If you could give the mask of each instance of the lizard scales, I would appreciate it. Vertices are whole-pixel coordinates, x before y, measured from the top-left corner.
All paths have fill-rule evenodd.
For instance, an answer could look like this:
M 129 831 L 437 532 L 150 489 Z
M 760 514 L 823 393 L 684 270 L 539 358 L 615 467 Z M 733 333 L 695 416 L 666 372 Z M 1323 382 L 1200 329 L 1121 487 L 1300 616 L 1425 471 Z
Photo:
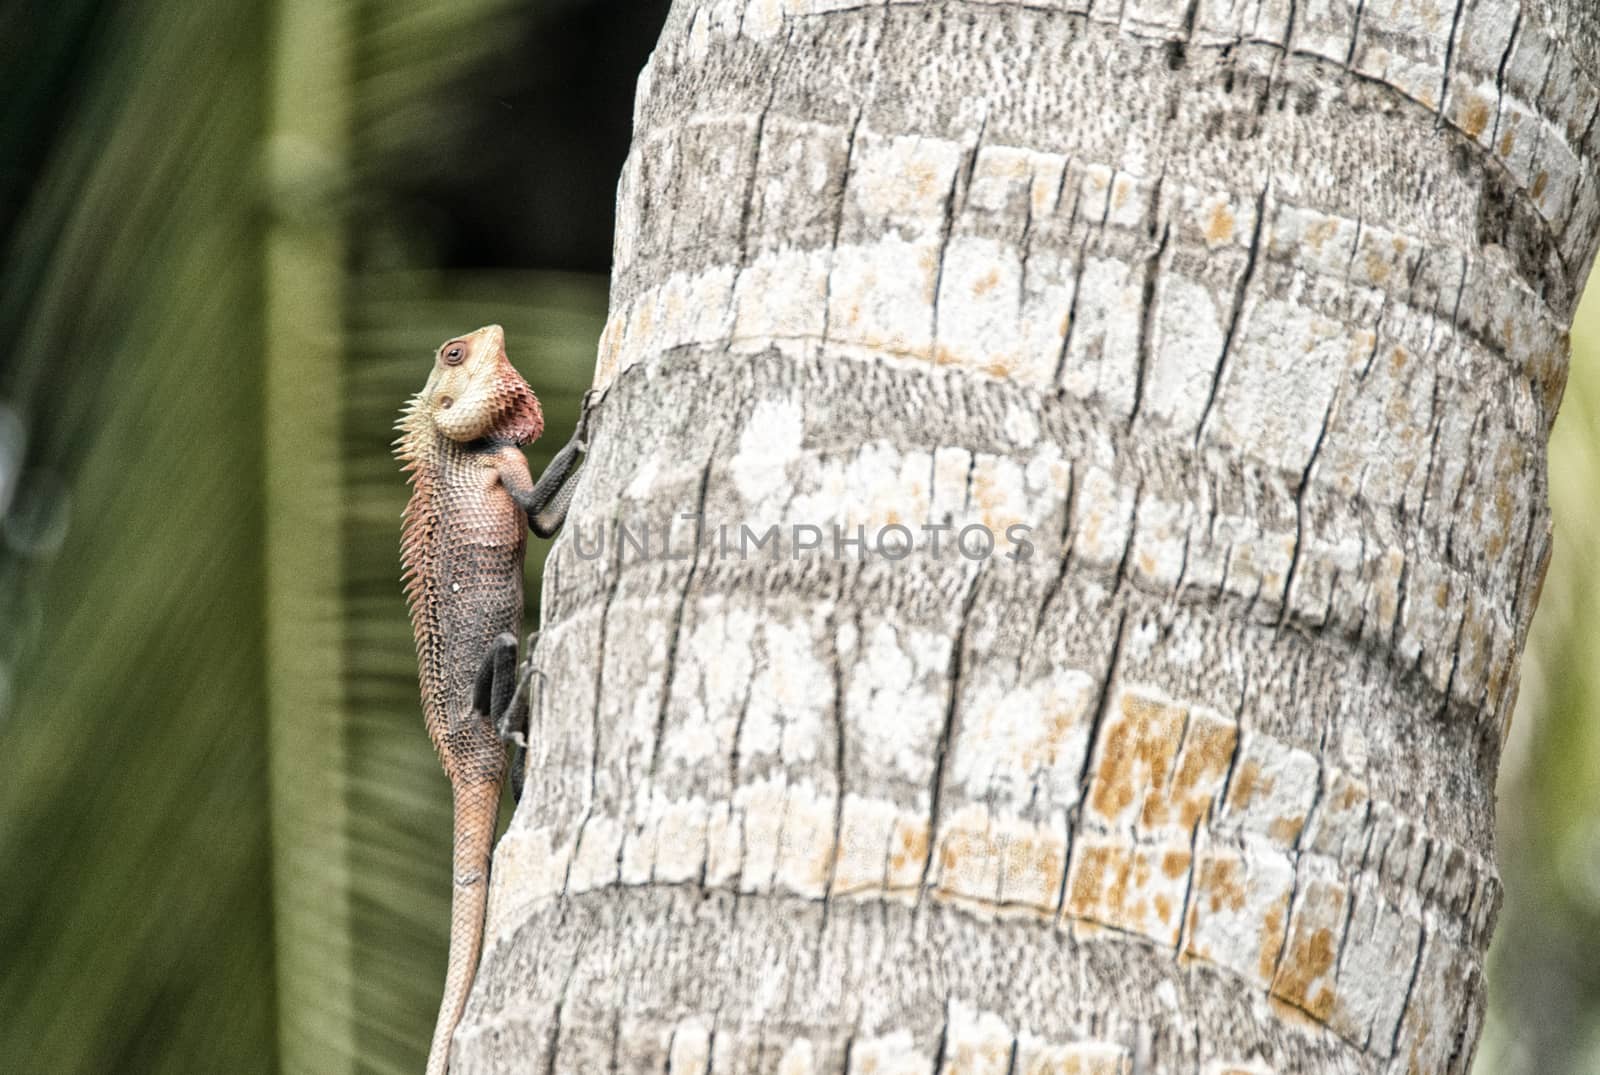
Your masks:
M 542 434 L 544 418 L 537 398 L 506 356 L 502 328 L 491 325 L 441 346 L 429 381 L 401 413 L 396 451 L 413 487 L 404 515 L 401 558 L 418 659 L 422 704 L 427 730 L 451 784 L 454 809 L 452 908 L 448 972 L 426 1071 L 440 1075 L 447 1069 L 450 1040 L 465 1004 L 481 952 L 490 855 L 506 762 L 505 748 L 492 723 L 474 702 L 474 684 L 496 639 L 521 633 L 523 559 L 529 517 L 525 502 L 532 483 L 520 448 Z

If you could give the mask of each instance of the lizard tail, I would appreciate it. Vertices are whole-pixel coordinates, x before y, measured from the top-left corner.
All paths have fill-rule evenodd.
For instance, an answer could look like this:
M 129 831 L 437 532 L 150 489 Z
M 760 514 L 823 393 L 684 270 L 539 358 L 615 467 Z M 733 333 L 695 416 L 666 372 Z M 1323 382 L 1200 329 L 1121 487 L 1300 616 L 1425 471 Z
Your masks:
M 453 884 L 451 906 L 451 923 L 447 976 L 426 1069 L 427 1075 L 446 1075 L 452 1038 L 462 1015 L 481 955 L 488 890 L 488 875 L 500 793 L 499 781 L 480 780 L 454 783 Z

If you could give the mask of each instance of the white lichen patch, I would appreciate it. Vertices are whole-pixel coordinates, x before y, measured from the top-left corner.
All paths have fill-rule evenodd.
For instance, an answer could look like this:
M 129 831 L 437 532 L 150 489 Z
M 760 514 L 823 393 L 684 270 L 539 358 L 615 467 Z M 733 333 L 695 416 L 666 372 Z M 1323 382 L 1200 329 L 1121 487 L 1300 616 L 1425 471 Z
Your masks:
M 1275 465 L 1294 474 L 1304 470 L 1323 428 L 1338 385 L 1351 362 L 1365 359 L 1343 325 L 1295 303 L 1267 299 L 1249 310 L 1242 338 L 1235 341 L 1207 435 L 1218 444 L 1256 458 L 1272 460 Z
M 1189 542 L 1190 518 L 1187 504 L 1146 496 L 1139 503 L 1132 541 L 1130 568 L 1135 576 L 1162 591 L 1174 591 L 1182 574 Z
M 672 712 L 676 719 L 668 722 L 660 749 L 661 758 L 688 769 L 731 751 L 740 701 L 752 680 L 754 661 L 751 644 L 756 632 L 756 620 L 752 612 L 743 608 L 722 609 L 720 599 L 710 597 L 703 602 L 688 638 L 679 644 L 673 683 Z
M 1285 938 L 1295 871 L 1287 856 L 1259 839 L 1247 838 L 1242 849 L 1212 846 L 1200 850 L 1194 872 L 1183 955 L 1223 966 L 1263 989 L 1271 982 Z
M 1111 258 L 1091 256 L 1085 260 L 1076 293 L 1076 318 L 1072 324 L 1060 386 L 1079 398 L 1099 405 L 1112 415 L 1126 418 L 1132 410 L 1144 283 L 1142 275 L 1133 271 L 1126 262 Z
M 741 432 L 737 448 L 728 469 L 742 498 L 752 505 L 758 505 L 789 487 L 788 469 L 801 455 L 805 429 L 803 408 L 797 401 L 777 399 L 758 402 Z
M 653 880 L 665 883 L 682 883 L 698 878 L 706 861 L 707 839 L 707 805 L 703 798 L 696 796 L 685 800 L 660 804 L 656 811 L 655 823 L 652 827 L 655 837 L 655 859 L 652 872 Z
M 760 637 L 762 659 L 742 685 L 749 693 L 737 748 L 741 758 L 752 760 L 775 756 L 790 766 L 807 766 L 817 759 L 823 721 L 833 693 L 831 673 L 816 652 L 816 639 L 822 629 L 820 624 L 797 621 L 765 623 L 758 631 L 752 622 L 747 638 Z
M 828 283 L 826 345 L 844 345 L 871 356 L 886 355 L 907 359 L 928 359 L 932 351 L 932 310 L 940 253 L 938 238 L 912 241 L 890 236 L 871 244 L 842 244 L 836 249 Z
M 906 526 L 914 535 L 930 511 L 930 458 L 925 452 L 902 450 L 884 441 L 867 443 L 846 457 L 824 459 L 815 471 L 815 483 L 793 497 L 787 517 L 795 522 L 823 526 L 832 523 L 841 528 L 837 534 L 825 533 L 823 548 L 832 551 L 836 537 L 839 556 L 866 555 L 859 549 L 843 542 L 864 539 L 868 550 L 877 551 L 879 531 L 893 525 Z
M 1074 669 L 1055 669 L 1048 677 L 1011 688 L 989 678 L 963 699 L 963 719 L 950 756 L 949 781 L 974 801 L 992 798 L 1027 801 L 1038 787 L 1052 803 L 1069 804 L 1075 800 L 1098 686 L 1086 672 Z
M 1009 1075 L 1013 1036 L 1006 1023 L 996 1013 L 974 1010 L 958 1000 L 952 1000 L 947 1008 L 944 1059 L 938 1075 Z
M 624 837 L 624 829 L 615 819 L 604 816 L 594 816 L 587 819 L 582 827 L 568 877 L 567 890 L 573 894 L 601 888 L 619 882 L 619 855 Z
M 1328 1022 L 1345 1039 L 1373 1050 L 1387 1056 L 1405 1006 L 1407 979 L 1393 972 L 1398 967 L 1411 967 L 1417 959 L 1422 939 L 1422 925 L 1415 916 L 1407 915 L 1391 905 L 1370 876 L 1363 876 L 1356 882 L 1348 930 L 1338 968 L 1334 1007 Z
M 957 447 L 942 447 L 935 450 L 933 458 L 929 516 L 934 523 L 953 522 L 965 518 L 968 500 L 968 475 L 974 464 L 973 455 L 965 449 Z
M 943 270 L 939 277 L 934 358 L 938 364 L 985 372 L 1001 378 L 1013 376 L 1023 362 L 1024 352 L 1021 328 L 1017 315 L 1021 294 L 1023 270 L 1020 252 L 1013 246 L 992 239 L 969 236 L 952 237 L 943 253 Z
M 1117 482 L 1113 476 L 1099 467 L 1091 466 L 1083 471 L 1074 521 L 1073 550 L 1076 557 L 1089 564 L 1107 568 L 1114 567 L 1121 562 L 1130 537 L 1134 503 L 1133 491 Z
M 1037 505 L 1027 492 L 1023 465 L 1010 457 L 980 453 L 975 458 L 970 480 L 970 498 L 974 516 L 962 521 L 969 523 L 981 523 L 993 538 L 996 547 L 1001 547 L 1005 533 L 1012 526 L 1036 519 Z M 967 555 L 975 555 L 975 549 L 969 545 Z
M 1171 272 L 1158 281 L 1155 297 L 1155 321 L 1152 348 L 1141 401 L 1141 413 L 1165 421 L 1176 435 L 1192 436 L 1201 421 L 1225 342 L 1224 315 L 1213 292 L 1202 283 Z
M 680 1022 L 673 1028 L 668 1056 L 667 1075 L 702 1075 L 710 1069 L 713 1021 L 702 1016 L 694 1016 Z
M 740 272 L 734 295 L 735 311 L 731 342 L 734 350 L 759 351 L 773 345 L 781 350 L 805 352 L 823 337 L 826 324 L 828 273 L 831 263 L 827 251 L 782 249 L 758 254 Z
M 850 1051 L 849 1075 L 933 1075 L 933 1046 L 919 1047 L 910 1031 L 900 1030 L 881 1036 L 856 1039 Z
M 793 1041 L 786 1047 L 778 1063 L 777 1075 L 816 1075 L 816 1060 L 815 1049 L 810 1039 L 801 1038 Z
M 879 622 L 865 633 L 863 658 L 851 669 L 845 696 L 845 713 L 849 734 L 865 768 L 891 779 L 926 787 L 932 778 L 936 737 L 945 722 L 945 691 L 941 688 L 949 661 L 950 636 L 943 633 Z
M 550 827 L 525 825 L 511 827 L 495 847 L 485 926 L 485 937 L 492 939 L 515 929 L 531 910 L 561 892 L 572 850 L 571 841 L 557 845 Z
M 1304 751 L 1289 747 L 1267 736 L 1245 732 L 1223 809 L 1220 827 L 1266 836 L 1280 847 L 1293 847 L 1297 842 L 1317 794 L 1320 769 L 1316 758 Z

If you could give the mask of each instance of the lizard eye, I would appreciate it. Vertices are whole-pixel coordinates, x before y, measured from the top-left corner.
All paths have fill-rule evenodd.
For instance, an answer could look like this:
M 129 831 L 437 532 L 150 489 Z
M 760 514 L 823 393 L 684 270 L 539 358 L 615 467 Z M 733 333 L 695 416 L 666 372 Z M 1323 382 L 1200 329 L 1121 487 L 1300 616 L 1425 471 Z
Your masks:
M 459 344 L 452 344 L 445 349 L 443 357 L 446 364 L 452 366 L 458 365 L 465 359 L 465 349 Z

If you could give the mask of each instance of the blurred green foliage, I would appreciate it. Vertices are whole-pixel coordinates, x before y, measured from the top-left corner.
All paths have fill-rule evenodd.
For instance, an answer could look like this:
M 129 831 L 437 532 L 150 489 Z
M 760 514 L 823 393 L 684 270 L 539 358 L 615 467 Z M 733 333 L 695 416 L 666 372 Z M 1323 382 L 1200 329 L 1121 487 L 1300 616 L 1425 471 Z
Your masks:
M 505 324 L 513 356 L 544 399 L 551 433 L 530 455 L 535 471 L 573 422 L 604 314 L 605 278 L 549 268 L 604 268 L 606 222 L 634 78 L 665 3 L 552 0 L 526 7 L 503 0 L 368 0 L 339 7 L 348 35 L 340 147 L 312 184 L 275 188 L 263 158 L 282 164 L 271 86 L 324 60 L 280 32 L 290 1 L 213 4 L 69 0 L 0 10 L 0 285 L 0 709 L 0 1072 L 266 1072 L 307 1051 L 296 1015 L 328 1007 L 348 1022 L 347 1051 L 310 1069 L 410 1072 L 420 1068 L 442 981 L 448 892 L 448 794 L 417 714 L 414 656 L 397 579 L 396 530 L 406 491 L 388 451 L 396 409 L 423 381 L 436 343 L 489 321 Z M 1571 383 L 1552 449 L 1557 545 L 1504 767 L 1501 846 L 1508 896 L 1492 960 L 1493 1010 L 1479 1072 L 1600 1072 L 1600 698 L 1594 489 L 1600 488 L 1600 300 L 1580 313 Z M 268 424 L 262 413 L 273 293 L 264 251 L 274 231 L 313 219 L 337 228 L 332 348 L 341 389 L 332 399 L 340 491 L 316 538 L 339 549 L 337 682 L 324 683 L 330 755 L 343 759 L 343 860 L 327 866 L 348 903 L 329 979 L 349 984 L 344 1003 L 281 989 L 275 869 L 269 758 L 265 512 Z

